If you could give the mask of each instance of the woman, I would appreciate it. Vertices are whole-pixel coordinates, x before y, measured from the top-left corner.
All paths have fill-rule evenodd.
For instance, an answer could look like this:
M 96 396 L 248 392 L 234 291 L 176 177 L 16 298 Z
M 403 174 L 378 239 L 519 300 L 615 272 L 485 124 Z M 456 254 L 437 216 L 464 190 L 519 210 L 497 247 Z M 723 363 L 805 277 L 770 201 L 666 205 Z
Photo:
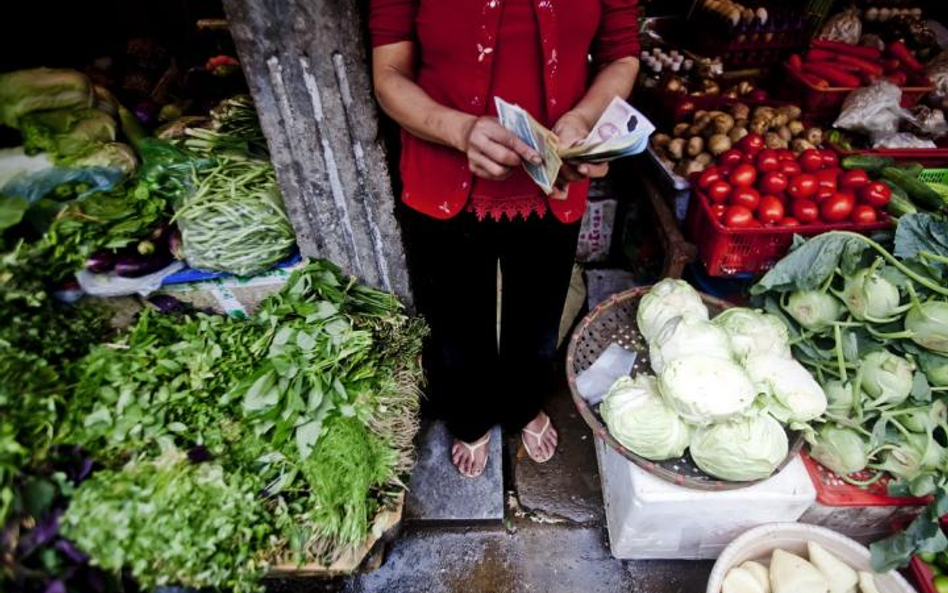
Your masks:
M 581 142 L 614 96 L 628 97 L 638 69 L 637 9 L 635 0 L 371 0 L 369 22 L 373 46 L 373 77 L 379 105 L 403 128 L 401 161 L 402 199 L 409 211 L 403 222 L 416 302 L 433 331 L 424 353 L 433 403 L 455 437 L 451 459 L 463 476 L 476 477 L 484 471 L 490 427 L 499 422 L 520 431 L 527 454 L 541 464 L 552 457 L 559 437 L 541 406 L 552 385 L 558 327 L 570 279 L 580 221 L 585 210 L 589 178 L 606 175 L 607 165 L 564 166 L 554 192 L 547 197 L 522 169 L 521 160 L 538 164 L 540 156 L 497 122 L 494 96 L 518 105 L 557 134 L 563 146 Z M 497 262 L 502 276 L 501 328 L 498 346 L 497 309 Z

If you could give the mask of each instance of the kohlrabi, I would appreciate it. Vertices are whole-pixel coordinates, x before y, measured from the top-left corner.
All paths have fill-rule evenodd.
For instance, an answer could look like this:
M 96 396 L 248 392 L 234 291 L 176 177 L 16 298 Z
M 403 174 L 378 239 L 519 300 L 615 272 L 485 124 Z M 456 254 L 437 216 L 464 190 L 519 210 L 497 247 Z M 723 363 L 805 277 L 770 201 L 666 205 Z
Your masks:
M 948 301 L 928 301 L 917 304 L 910 309 L 905 317 L 904 324 L 905 330 L 910 333 L 912 340 L 919 345 L 932 351 L 942 354 L 948 354 Z
M 855 319 L 877 323 L 889 322 L 894 320 L 906 309 L 900 306 L 900 295 L 898 287 L 891 283 L 876 272 L 874 267 L 860 269 L 850 276 L 844 277 L 845 282 L 843 291 L 837 293 Z
M 912 389 L 914 367 L 908 360 L 887 351 L 878 351 L 867 354 L 861 361 L 861 370 L 862 376 L 861 387 L 873 400 L 874 407 L 891 404 L 899 404 L 906 400 Z
M 794 320 L 807 330 L 819 332 L 831 327 L 834 322 L 838 321 L 843 312 L 843 307 L 840 301 L 831 294 L 818 290 L 810 290 L 808 291 L 796 291 L 790 294 L 782 306 Z
M 843 476 L 863 470 L 868 465 L 868 446 L 862 435 L 854 430 L 827 423 L 818 430 L 814 438 L 816 442 L 810 446 L 810 455 L 819 462 L 839 475 Z
M 834 380 L 823 383 L 823 390 L 827 398 L 828 405 L 827 405 L 826 413 L 836 416 L 847 417 L 852 413 L 855 401 L 853 386 L 849 383 Z

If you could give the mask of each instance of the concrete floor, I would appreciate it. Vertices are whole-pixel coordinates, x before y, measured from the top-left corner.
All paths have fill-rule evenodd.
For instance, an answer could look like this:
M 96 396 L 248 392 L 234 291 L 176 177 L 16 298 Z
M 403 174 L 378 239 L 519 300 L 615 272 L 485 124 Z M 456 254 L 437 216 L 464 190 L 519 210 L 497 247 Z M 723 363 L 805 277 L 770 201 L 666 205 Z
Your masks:
M 529 461 L 521 450 L 518 435 L 509 436 L 505 443 L 505 482 L 508 488 L 505 523 L 492 526 L 441 526 L 408 522 L 389 550 L 383 566 L 375 571 L 343 579 L 328 581 L 300 580 L 273 582 L 267 588 L 274 593 L 344 592 L 349 593 L 615 593 L 703 593 L 712 563 L 683 561 L 622 561 L 613 559 L 609 551 L 592 436 L 573 406 L 565 384 L 547 406 L 562 439 L 556 458 L 540 467 Z

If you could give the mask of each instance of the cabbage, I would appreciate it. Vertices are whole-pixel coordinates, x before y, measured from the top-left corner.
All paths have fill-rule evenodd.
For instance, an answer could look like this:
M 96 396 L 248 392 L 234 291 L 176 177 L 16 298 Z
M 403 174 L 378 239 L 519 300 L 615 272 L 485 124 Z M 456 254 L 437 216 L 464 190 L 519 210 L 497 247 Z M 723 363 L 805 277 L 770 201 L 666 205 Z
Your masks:
M 817 290 L 812 291 L 795 291 L 789 297 L 784 308 L 796 322 L 806 329 L 819 332 L 829 327 L 840 318 L 843 308 L 839 300 L 830 294 Z
M 652 369 L 657 373 L 661 373 L 667 363 L 674 359 L 693 354 L 705 354 L 727 360 L 732 360 L 729 338 L 724 330 L 708 321 L 692 317 L 676 317 L 665 324 L 656 337 L 650 344 L 650 357 Z
M 900 312 L 899 305 L 900 297 L 898 288 L 893 284 L 869 268 L 864 268 L 845 278 L 844 290 L 837 295 L 843 300 L 850 312 L 856 319 L 877 322 L 890 320 Z
M 628 377 L 622 377 L 611 387 L 600 408 L 600 412 L 611 434 L 624 446 L 638 455 L 656 461 L 680 457 L 688 446 L 692 431 L 666 403 L 659 394 L 655 377 L 639 374 L 634 380 Z
M 928 301 L 912 307 L 906 316 L 904 322 L 905 329 L 911 333 L 911 339 L 920 346 L 941 354 L 948 354 L 948 302 L 942 301 Z
M 91 107 L 94 100 L 93 86 L 87 76 L 77 71 L 61 69 L 37 68 L 0 74 L 0 124 L 16 127 L 20 118 L 31 112 L 58 109 Z
M 691 455 L 697 466 L 708 474 L 725 480 L 746 481 L 762 479 L 770 476 L 780 463 L 786 458 L 789 448 L 787 436 L 782 426 L 770 415 L 759 415 L 716 424 L 696 430 L 690 445 Z
M 837 416 L 847 417 L 852 411 L 855 400 L 851 383 L 843 383 L 835 380 L 824 383 L 823 390 L 827 398 L 827 413 Z
M 659 389 L 666 402 L 687 422 L 701 426 L 728 419 L 744 413 L 752 404 L 756 396 L 754 386 L 742 368 L 735 363 L 707 355 L 692 355 L 673 360 L 666 365 L 659 379 Z
M 116 139 L 117 124 L 114 118 L 101 110 L 90 108 L 89 109 L 44 111 L 32 113 L 21 118 L 19 124 L 24 140 L 24 147 L 28 153 L 41 151 L 48 152 L 59 158 L 79 155 L 93 150 L 105 143 L 112 142 Z
M 864 391 L 873 399 L 876 406 L 884 404 L 898 404 L 903 402 L 910 394 L 913 384 L 913 366 L 905 359 L 885 351 L 875 351 L 863 357 L 861 361 L 862 381 L 861 385 Z
M 745 362 L 745 368 L 759 393 L 764 393 L 768 398 L 768 410 L 774 417 L 783 422 L 808 422 L 821 416 L 827 408 L 827 398 L 821 387 L 812 376 L 800 363 L 793 359 L 784 358 L 770 354 L 750 356 Z
M 717 324 L 725 330 L 730 338 L 732 349 L 737 358 L 742 361 L 751 355 L 770 354 L 787 358 L 792 358 L 789 343 L 789 334 L 786 326 L 781 319 L 773 315 L 746 308 L 735 307 L 724 311 L 712 321 Z
M 709 316 L 707 308 L 702 301 L 700 295 L 685 281 L 667 278 L 657 283 L 640 299 L 636 316 L 639 331 L 648 343 L 654 340 L 662 328 L 668 321 L 677 316 L 692 317 L 707 320 Z
M 825 424 L 816 432 L 815 443 L 810 448 L 810 455 L 820 463 L 837 474 L 843 476 L 863 470 L 868 465 L 868 447 L 862 436 L 854 430 L 830 424 Z

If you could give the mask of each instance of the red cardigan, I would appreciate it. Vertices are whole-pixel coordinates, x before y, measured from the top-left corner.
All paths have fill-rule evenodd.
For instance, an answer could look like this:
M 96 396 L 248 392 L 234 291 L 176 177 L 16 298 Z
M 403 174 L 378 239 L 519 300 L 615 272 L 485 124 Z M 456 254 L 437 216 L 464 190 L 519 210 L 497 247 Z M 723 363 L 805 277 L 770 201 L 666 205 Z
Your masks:
M 494 53 L 503 0 L 371 0 L 369 22 L 373 46 L 412 40 L 418 44 L 417 82 L 436 102 L 475 115 L 487 114 Z M 533 0 L 542 50 L 544 88 L 534 91 L 543 94 L 546 114 L 532 114 L 543 122 L 554 122 L 584 96 L 590 76 L 589 54 L 595 64 L 604 64 L 639 53 L 637 0 Z M 403 185 L 402 199 L 411 208 L 440 219 L 448 219 L 463 211 L 470 198 L 473 176 L 468 167 L 466 156 L 454 149 L 425 141 L 403 131 L 400 167 Z M 571 183 L 565 200 L 549 200 L 549 206 L 555 217 L 565 223 L 578 221 L 585 211 L 588 181 Z

